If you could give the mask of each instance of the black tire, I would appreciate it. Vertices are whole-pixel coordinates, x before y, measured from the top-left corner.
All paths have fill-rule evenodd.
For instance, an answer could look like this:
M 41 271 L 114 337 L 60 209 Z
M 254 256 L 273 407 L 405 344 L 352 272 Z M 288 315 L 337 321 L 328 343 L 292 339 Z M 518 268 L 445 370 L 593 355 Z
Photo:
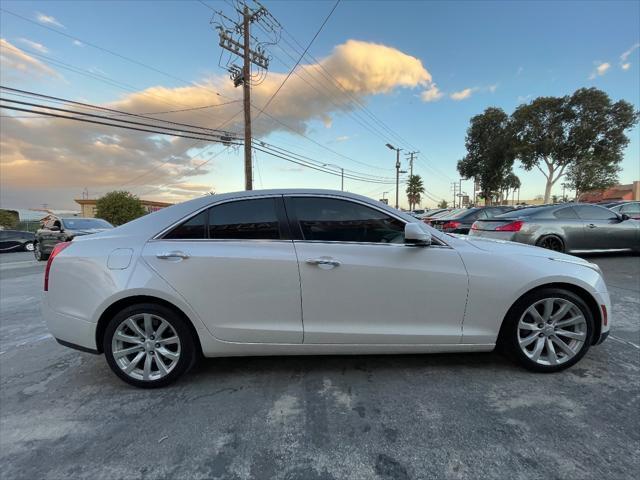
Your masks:
M 29 252 L 34 251 L 34 242 L 25 242 L 22 246 L 23 250 Z
M 565 244 L 563 240 L 559 236 L 555 235 L 545 235 L 537 239 L 536 246 L 558 252 L 563 253 L 565 252 Z
M 520 298 L 511 308 L 505 317 L 498 341 L 499 347 L 510 357 L 529 370 L 544 373 L 550 373 L 560 371 L 570 367 L 579 361 L 587 352 L 592 342 L 594 331 L 594 319 L 591 311 L 582 298 L 570 291 L 558 288 L 544 288 L 532 292 Z M 537 302 L 549 298 L 565 299 L 574 304 L 580 311 L 586 322 L 586 336 L 580 350 L 570 359 L 557 365 L 544 365 L 535 362 L 526 355 L 520 346 L 518 338 L 518 323 L 526 310 Z
M 194 365 L 197 358 L 197 348 L 191 330 L 182 316 L 173 310 L 164 306 L 152 303 L 143 303 L 126 307 L 114 316 L 107 325 L 103 339 L 103 349 L 108 365 L 117 376 L 124 381 L 134 386 L 142 388 L 154 388 L 163 387 L 172 383 L 186 373 Z M 137 379 L 124 372 L 113 357 L 112 340 L 118 328 L 124 321 L 133 316 L 148 313 L 160 317 L 168 322 L 174 330 L 180 341 L 180 356 L 175 366 L 164 376 L 156 380 L 147 380 Z
M 47 261 L 50 255 L 45 253 L 41 251 L 41 246 L 40 242 L 35 241 L 37 242 L 34 242 L 34 256 L 37 261 Z

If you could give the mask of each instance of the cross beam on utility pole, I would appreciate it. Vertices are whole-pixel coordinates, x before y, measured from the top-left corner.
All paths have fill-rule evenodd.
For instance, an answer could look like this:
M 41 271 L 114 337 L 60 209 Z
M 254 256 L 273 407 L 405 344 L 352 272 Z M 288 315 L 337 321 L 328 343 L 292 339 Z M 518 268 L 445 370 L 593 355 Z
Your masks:
M 242 67 L 234 64 L 227 64 L 226 68 L 230 73 L 234 86 L 243 86 L 244 138 L 244 154 L 245 190 L 252 190 L 253 186 L 252 165 L 251 98 L 252 73 L 251 68 L 252 64 L 264 71 L 268 70 L 269 64 L 269 59 L 260 45 L 252 48 L 251 43 L 252 38 L 250 25 L 270 15 L 266 8 L 256 2 L 258 9 L 252 9 L 245 3 L 242 9 L 237 9 L 240 19 L 232 25 L 232 28 L 227 28 L 221 21 L 216 27 L 219 32 L 219 46 L 242 59 Z M 221 12 L 216 12 L 222 19 L 231 20 Z

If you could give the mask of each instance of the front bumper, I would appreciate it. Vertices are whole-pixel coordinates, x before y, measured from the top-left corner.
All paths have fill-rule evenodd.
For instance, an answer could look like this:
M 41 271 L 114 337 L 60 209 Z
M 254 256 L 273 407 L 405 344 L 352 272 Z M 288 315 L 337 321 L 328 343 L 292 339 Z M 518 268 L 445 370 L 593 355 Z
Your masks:
M 604 331 L 606 332 L 602 332 L 599 338 L 594 344 L 595 345 L 599 345 L 603 343 L 607 338 L 608 337 L 610 332 L 608 331 Z

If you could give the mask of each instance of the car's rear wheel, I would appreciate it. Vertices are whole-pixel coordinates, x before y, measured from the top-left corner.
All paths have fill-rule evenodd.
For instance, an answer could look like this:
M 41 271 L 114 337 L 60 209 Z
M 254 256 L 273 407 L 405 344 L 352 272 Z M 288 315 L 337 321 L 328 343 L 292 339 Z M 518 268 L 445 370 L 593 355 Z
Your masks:
M 176 380 L 190 369 L 196 358 L 196 350 L 193 336 L 184 319 L 174 311 L 164 306 L 155 304 L 137 304 L 126 308 L 113 317 L 107 326 L 103 340 L 103 347 L 108 364 L 117 376 L 129 384 L 144 388 L 153 388 L 168 385 Z
M 555 235 L 547 235 L 542 237 L 536 242 L 536 246 L 537 246 L 554 251 L 560 252 L 564 252 L 565 248 L 564 243 L 561 238 Z
M 584 356 L 591 345 L 594 329 L 593 315 L 583 300 L 577 295 L 567 290 L 555 288 L 546 288 L 529 293 L 515 303 L 507 315 L 500 337 L 500 341 L 510 354 L 526 368 L 540 372 L 555 372 L 572 366 Z
M 49 255 L 44 253 L 41 248 L 41 246 L 40 242 L 35 242 L 34 245 L 34 251 L 33 249 L 35 259 L 38 261 L 46 261 L 49 257 Z
M 24 250 L 29 252 L 33 252 L 34 250 L 34 243 L 32 242 L 26 242 L 23 246 Z

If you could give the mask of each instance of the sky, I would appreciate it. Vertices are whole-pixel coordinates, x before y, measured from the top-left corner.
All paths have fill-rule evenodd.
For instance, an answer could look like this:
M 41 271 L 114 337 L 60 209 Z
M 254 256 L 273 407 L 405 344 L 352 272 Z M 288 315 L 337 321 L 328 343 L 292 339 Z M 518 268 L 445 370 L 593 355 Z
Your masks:
M 494 105 L 510 113 L 519 105 L 539 96 L 563 96 L 583 87 L 598 87 L 616 100 L 625 99 L 640 109 L 640 1 L 401 2 L 342 0 L 310 48 L 309 52 L 269 105 L 264 116 L 254 109 L 254 137 L 326 164 L 333 170 L 379 178 L 384 184 L 345 179 L 345 189 L 377 198 L 394 198 L 395 153 L 384 146 L 388 143 L 401 148 L 402 169 L 409 169 L 404 152 L 419 151 L 413 172 L 422 175 L 427 193 L 423 205 L 432 206 L 441 199 L 451 200 L 451 182 L 459 181 L 455 163 L 465 155 L 464 139 L 471 117 Z M 214 9 L 234 18 L 231 0 L 140 2 L 33 2 L 4 0 L 0 12 L 1 85 L 197 125 L 242 133 L 241 94 L 218 63 L 222 52 L 211 18 Z M 73 208 L 85 189 L 92 199 L 114 189 L 126 189 L 145 199 L 180 201 L 213 191 L 219 193 L 244 189 L 243 149 L 57 119 L 27 118 L 28 114 L 1 110 L 0 204 L 4 208 Z M 271 63 L 264 81 L 253 88 L 252 103 L 262 109 L 297 61 L 306 47 L 333 6 L 333 1 L 263 1 L 285 30 L 278 44 L 266 46 Z M 254 163 L 254 188 L 340 188 L 340 177 L 308 169 L 256 151 Z M 640 129 L 628 132 L 631 141 L 623 156 L 621 184 L 640 179 Z M 519 198 L 528 200 L 544 192 L 544 177 L 537 169 L 527 173 L 516 163 L 514 170 L 523 183 Z M 463 181 L 462 190 L 471 193 L 472 182 Z M 266 34 L 254 26 L 256 37 L 267 38 Z M 561 180 L 552 193 L 561 194 Z M 401 187 L 401 206 L 407 206 Z M 158 112 L 189 109 L 167 114 Z

